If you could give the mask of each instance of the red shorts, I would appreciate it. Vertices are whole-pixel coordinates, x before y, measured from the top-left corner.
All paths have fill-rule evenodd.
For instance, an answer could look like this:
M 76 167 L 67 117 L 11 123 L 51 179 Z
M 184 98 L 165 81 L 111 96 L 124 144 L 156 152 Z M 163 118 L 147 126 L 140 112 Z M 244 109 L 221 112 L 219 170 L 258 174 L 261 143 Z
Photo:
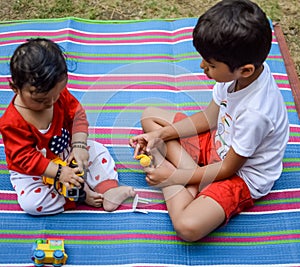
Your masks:
M 223 180 L 213 182 L 204 188 L 196 197 L 203 196 L 207 196 L 213 199 L 222 206 L 226 216 L 226 222 L 234 215 L 240 213 L 241 211 L 254 205 L 254 201 L 251 196 L 248 186 L 243 179 L 236 175 Z M 209 132 L 202 133 L 198 135 L 186 138 L 181 138 L 179 141 L 182 146 L 197 163 L 201 166 L 208 165 L 221 160 L 216 150 L 214 141 L 215 131 Z M 185 114 L 177 113 L 174 119 L 174 123 L 187 117 Z

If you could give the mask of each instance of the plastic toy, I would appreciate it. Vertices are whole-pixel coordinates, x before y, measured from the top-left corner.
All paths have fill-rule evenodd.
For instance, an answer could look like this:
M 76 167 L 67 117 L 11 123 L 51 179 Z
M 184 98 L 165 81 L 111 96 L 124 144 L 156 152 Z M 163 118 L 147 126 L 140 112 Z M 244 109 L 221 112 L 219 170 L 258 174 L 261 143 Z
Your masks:
M 135 159 L 140 160 L 140 165 L 144 167 L 149 167 L 152 163 L 152 156 L 149 155 L 149 156 L 145 154 L 140 154 L 135 157 L 137 158 Z
M 39 267 L 45 266 L 43 265 L 45 264 L 51 264 L 55 267 L 59 267 L 66 263 L 68 257 L 66 253 L 65 254 L 64 243 L 64 239 L 54 238 L 49 238 L 47 239 L 37 239 L 34 245 L 33 246 L 32 261 L 34 262 L 34 266 Z
M 139 212 L 141 213 L 148 214 L 148 211 L 144 210 L 142 210 L 138 209 L 138 205 L 139 203 L 148 204 L 152 201 L 150 200 L 152 199 L 142 198 L 138 196 L 140 195 L 136 194 L 133 200 L 132 207 L 133 212 Z
M 52 178 L 47 177 L 43 177 L 43 180 L 45 184 L 49 184 L 54 185 L 55 188 L 58 192 L 67 198 L 69 198 L 71 201 L 82 202 L 86 199 L 86 194 L 84 190 L 83 191 L 84 184 L 82 184 L 80 188 L 79 188 L 72 184 L 71 183 L 70 188 L 67 189 L 63 184 L 58 181 L 54 184 L 54 179 Z M 52 161 L 57 164 L 61 164 L 63 166 L 67 166 L 67 163 L 59 158 L 56 158 Z M 75 160 L 73 160 L 69 165 L 69 167 L 74 168 L 78 166 Z M 76 174 L 84 179 L 86 178 L 84 170 L 81 174 Z

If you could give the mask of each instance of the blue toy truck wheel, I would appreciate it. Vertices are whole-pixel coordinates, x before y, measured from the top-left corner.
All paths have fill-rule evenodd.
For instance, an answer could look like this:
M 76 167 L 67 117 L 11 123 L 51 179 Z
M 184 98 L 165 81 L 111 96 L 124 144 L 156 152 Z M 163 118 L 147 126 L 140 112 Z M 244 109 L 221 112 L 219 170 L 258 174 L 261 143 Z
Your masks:
M 33 254 L 33 258 L 34 264 L 36 267 L 41 267 L 45 265 L 43 263 L 39 263 L 45 258 L 45 252 L 41 250 L 35 250 Z
M 57 250 L 53 252 L 54 263 L 53 264 L 54 267 L 61 267 L 62 265 L 62 263 L 64 258 L 64 254 L 61 250 Z

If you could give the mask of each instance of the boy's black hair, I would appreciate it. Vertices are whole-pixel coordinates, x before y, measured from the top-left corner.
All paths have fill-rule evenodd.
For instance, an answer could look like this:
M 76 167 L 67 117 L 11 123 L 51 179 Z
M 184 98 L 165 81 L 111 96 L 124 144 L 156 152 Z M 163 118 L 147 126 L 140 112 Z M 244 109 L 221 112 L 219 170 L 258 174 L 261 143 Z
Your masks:
M 20 91 L 26 83 L 27 84 L 36 87 L 36 93 L 42 93 L 47 92 L 53 88 L 59 82 L 66 78 L 67 78 L 67 67 L 65 57 L 59 46 L 51 40 L 42 38 L 27 39 L 27 42 L 19 46 L 15 51 L 10 61 L 10 66 L 12 85 Z
M 270 50 L 272 41 L 272 32 L 269 21 L 265 14 L 258 5 L 248 0 L 223 0 L 211 8 L 200 17 L 193 31 L 193 43 L 196 49 L 205 60 L 209 60 L 213 59 L 227 64 L 232 72 L 236 69 L 246 64 L 252 64 L 258 68 L 265 60 Z

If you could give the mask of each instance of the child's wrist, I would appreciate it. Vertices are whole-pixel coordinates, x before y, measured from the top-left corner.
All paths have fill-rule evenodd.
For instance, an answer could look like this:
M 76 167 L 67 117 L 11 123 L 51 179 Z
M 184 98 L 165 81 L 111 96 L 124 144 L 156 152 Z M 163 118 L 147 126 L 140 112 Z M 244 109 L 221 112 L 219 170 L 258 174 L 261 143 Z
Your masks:
M 76 145 L 83 145 L 87 146 L 87 142 L 85 141 L 73 141 L 71 144 L 71 146 Z
M 72 151 L 74 148 L 78 148 L 87 150 L 87 145 L 81 144 L 72 144 Z
M 77 148 L 83 149 L 87 150 L 87 142 L 85 141 L 75 141 L 71 143 L 71 145 L 72 149 Z
M 58 180 L 59 182 L 59 179 L 61 175 L 62 169 L 62 165 L 60 164 L 58 164 L 58 169 L 56 174 L 54 178 L 54 185 Z

